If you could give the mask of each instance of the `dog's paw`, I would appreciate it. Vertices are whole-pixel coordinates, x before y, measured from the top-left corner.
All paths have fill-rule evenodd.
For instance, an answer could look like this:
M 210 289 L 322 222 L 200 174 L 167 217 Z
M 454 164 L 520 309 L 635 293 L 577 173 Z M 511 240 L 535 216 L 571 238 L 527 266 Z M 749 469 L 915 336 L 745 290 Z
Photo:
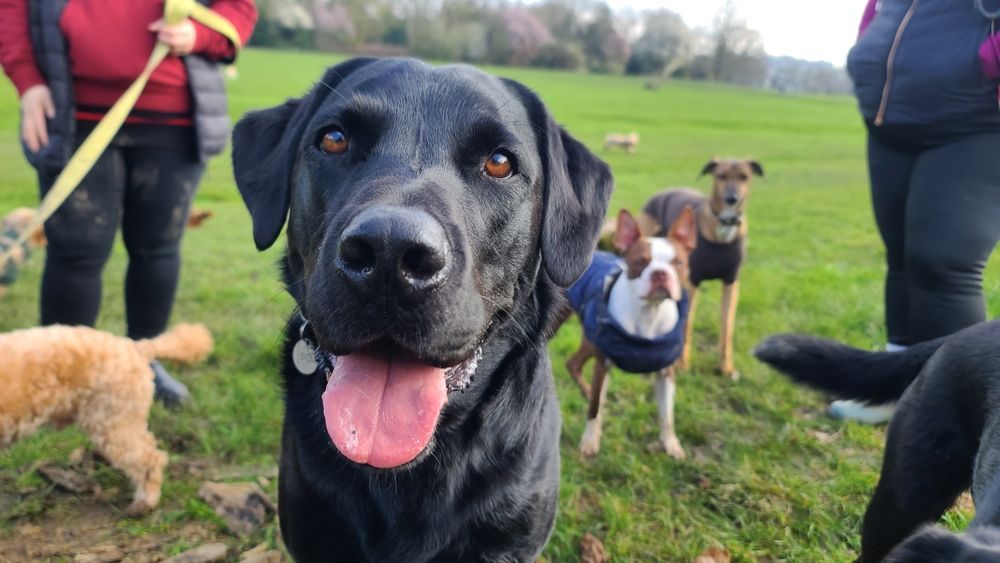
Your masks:
M 144 500 L 135 499 L 125 510 L 125 514 L 130 517 L 139 517 L 150 513 L 154 509 L 153 505 Z
M 678 460 L 686 459 L 686 454 L 676 436 L 665 436 L 660 439 L 661 444 L 668 455 L 672 458 Z
M 596 456 L 599 451 L 601 434 L 600 426 L 593 420 L 589 420 L 586 427 L 580 442 L 580 451 L 582 456 L 586 458 Z
M 717 374 L 727 377 L 731 380 L 735 382 L 740 379 L 741 375 L 732 365 L 721 365 L 715 369 Z

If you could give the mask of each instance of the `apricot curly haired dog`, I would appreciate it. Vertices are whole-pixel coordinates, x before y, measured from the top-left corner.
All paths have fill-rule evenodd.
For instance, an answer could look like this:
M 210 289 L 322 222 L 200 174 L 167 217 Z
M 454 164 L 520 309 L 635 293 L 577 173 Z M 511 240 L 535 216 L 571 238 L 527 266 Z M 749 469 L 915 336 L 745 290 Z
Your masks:
M 148 512 L 158 504 L 167 454 L 156 448 L 156 440 L 148 428 L 147 419 L 154 397 L 153 374 L 149 362 L 156 357 L 182 363 L 196 363 L 213 350 L 212 336 L 204 326 L 183 324 L 156 338 L 136 341 L 84 327 L 54 326 L 28 329 L 0 334 L 0 440 L 1 448 L 31 434 L 44 424 L 66 425 L 75 422 L 88 434 L 97 452 L 132 481 L 137 489 L 126 512 L 131 516 Z

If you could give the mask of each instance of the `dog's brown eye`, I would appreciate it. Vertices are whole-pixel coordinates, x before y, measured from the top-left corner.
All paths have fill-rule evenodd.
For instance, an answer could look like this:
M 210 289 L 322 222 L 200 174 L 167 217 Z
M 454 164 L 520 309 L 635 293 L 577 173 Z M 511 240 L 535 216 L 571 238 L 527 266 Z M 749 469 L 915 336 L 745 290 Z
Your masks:
M 502 179 L 509 178 L 513 173 L 513 163 L 511 158 L 503 151 L 496 151 L 490 155 L 484 166 L 484 171 L 491 177 Z
M 348 147 L 348 139 L 342 130 L 336 128 L 328 131 L 322 136 L 320 143 L 320 148 L 324 153 L 331 154 L 341 154 L 347 151 Z

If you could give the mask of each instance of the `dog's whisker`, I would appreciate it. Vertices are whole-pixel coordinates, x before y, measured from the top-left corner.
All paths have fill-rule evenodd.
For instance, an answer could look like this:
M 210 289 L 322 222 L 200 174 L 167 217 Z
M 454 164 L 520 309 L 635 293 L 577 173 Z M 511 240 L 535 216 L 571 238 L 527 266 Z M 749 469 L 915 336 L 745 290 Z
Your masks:
M 320 79 L 318 82 L 329 89 L 332 92 L 340 96 L 343 101 L 348 102 L 348 98 L 331 86 L 325 82 Z M 338 76 L 342 81 L 343 78 L 338 75 Z
M 304 283 L 305 279 L 304 278 L 290 284 L 286 285 L 280 290 L 276 292 L 269 298 L 256 310 L 255 314 L 260 314 L 265 308 L 276 300 L 283 293 L 290 293 L 291 289 L 297 285 Z
M 506 320 L 515 328 L 520 332 L 521 339 L 528 339 L 531 335 L 531 329 L 526 325 L 521 323 L 518 319 L 511 315 L 506 315 Z M 499 302 L 486 296 L 481 296 L 482 299 L 494 306 L 497 310 L 501 310 Z

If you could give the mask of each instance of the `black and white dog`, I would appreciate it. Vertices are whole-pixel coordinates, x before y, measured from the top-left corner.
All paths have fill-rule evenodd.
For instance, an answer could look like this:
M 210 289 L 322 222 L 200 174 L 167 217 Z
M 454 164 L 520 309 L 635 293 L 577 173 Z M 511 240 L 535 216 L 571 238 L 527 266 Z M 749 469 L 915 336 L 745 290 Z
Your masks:
M 1000 561 L 1000 346 L 1000 320 L 974 326 L 950 336 L 913 346 L 902 352 L 871 352 L 854 349 L 832 341 L 800 335 L 781 335 L 768 338 L 755 349 L 755 356 L 801 383 L 848 398 L 881 404 L 899 399 L 889 427 L 881 476 L 863 521 L 860 562 L 922 562 L 927 563 Z M 932 525 L 971 484 L 977 514 L 964 535 L 955 535 Z
M 533 561 L 544 546 L 554 524 L 559 478 L 559 413 L 545 340 L 563 309 L 562 291 L 586 269 L 613 189 L 609 168 L 555 123 L 538 98 L 524 86 L 463 66 L 433 67 L 412 59 L 354 59 L 331 68 L 306 97 L 244 116 L 234 130 L 233 162 L 237 184 L 252 216 L 254 240 L 260 250 L 272 246 L 288 217 L 285 281 L 301 312 L 289 323 L 284 362 L 286 409 L 280 465 L 279 508 L 282 534 L 292 555 L 299 561 Z

